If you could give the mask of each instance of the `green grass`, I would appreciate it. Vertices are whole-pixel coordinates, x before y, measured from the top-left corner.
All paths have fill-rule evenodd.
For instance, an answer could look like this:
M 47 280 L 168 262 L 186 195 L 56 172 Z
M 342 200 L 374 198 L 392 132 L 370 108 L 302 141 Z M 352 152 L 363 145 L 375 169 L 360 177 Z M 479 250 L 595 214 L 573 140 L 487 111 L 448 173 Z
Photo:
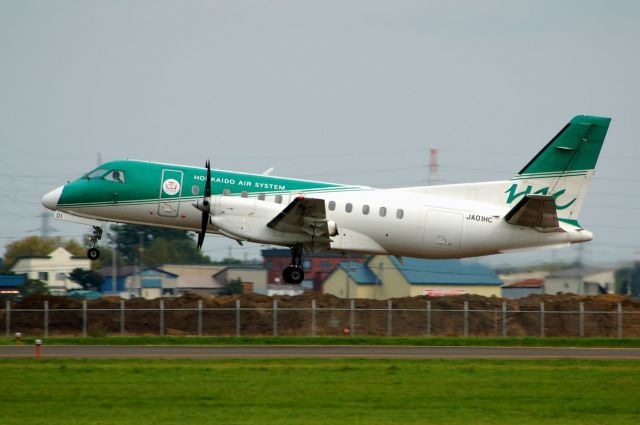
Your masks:
M 476 337 L 333 337 L 181 337 L 136 336 L 126 337 L 117 337 L 58 337 L 42 338 L 44 345 L 266 345 L 294 345 L 298 344 L 307 345 L 406 345 L 429 346 L 482 346 L 533 347 L 640 347 L 640 339 L 592 338 L 549 338 L 527 337 L 522 338 Z M 0 338 L 0 345 L 15 345 L 15 338 Z M 33 344 L 36 338 L 31 337 L 22 339 L 23 344 Z
M 136 424 L 426 424 L 640 424 L 640 361 L 587 361 L 567 360 L 545 361 L 441 360 L 417 361 L 407 360 L 41 360 L 0 360 L 0 423 L 4 425 L 24 424 Z

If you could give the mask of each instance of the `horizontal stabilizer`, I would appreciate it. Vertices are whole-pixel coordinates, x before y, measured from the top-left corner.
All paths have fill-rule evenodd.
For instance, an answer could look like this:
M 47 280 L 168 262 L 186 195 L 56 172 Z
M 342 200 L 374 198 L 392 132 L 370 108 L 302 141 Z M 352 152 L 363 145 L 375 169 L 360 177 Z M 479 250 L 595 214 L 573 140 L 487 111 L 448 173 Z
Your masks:
M 555 199 L 551 196 L 539 195 L 527 195 L 521 200 L 505 215 L 505 219 L 509 224 L 530 227 L 543 232 L 559 231 L 560 230 L 555 203 Z

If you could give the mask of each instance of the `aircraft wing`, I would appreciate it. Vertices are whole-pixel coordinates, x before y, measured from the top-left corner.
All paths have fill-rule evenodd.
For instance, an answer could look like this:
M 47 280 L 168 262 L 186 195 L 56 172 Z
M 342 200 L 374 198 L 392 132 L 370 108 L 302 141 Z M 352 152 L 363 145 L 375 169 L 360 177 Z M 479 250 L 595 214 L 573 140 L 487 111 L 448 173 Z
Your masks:
M 320 199 L 306 198 L 298 196 L 267 224 L 268 227 L 278 231 L 293 233 L 305 233 L 318 238 L 325 238 L 328 246 L 330 236 L 336 235 L 335 225 L 330 229 L 328 218 L 327 220 L 324 200 Z
M 551 196 L 539 195 L 525 195 L 525 197 L 521 200 L 505 215 L 504 219 L 510 224 L 531 227 L 543 232 L 561 231 L 559 225 L 555 203 L 555 199 Z

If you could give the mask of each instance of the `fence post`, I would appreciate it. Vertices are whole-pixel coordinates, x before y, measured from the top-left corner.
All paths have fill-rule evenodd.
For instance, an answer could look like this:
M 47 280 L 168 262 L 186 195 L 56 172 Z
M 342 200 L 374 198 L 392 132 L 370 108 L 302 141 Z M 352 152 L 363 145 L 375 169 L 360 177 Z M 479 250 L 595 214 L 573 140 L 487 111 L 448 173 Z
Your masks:
M 314 298 L 311 303 L 311 331 L 312 337 L 316 337 L 316 301 Z
M 617 322 L 618 334 L 618 338 L 622 338 L 623 333 L 622 328 L 622 307 L 621 303 L 617 303 L 617 318 L 618 318 Z
M 11 325 L 11 305 L 10 301 L 7 300 L 5 304 L 5 314 L 6 336 L 8 339 L 10 335 Z
M 161 298 L 159 307 L 160 313 L 160 336 L 164 336 L 165 327 L 164 322 L 164 299 L 163 301 Z
M 278 336 L 278 331 L 277 312 L 277 299 L 274 299 L 273 302 L 273 336 Z
M 49 329 L 48 331 L 49 323 L 49 305 L 48 301 L 44 301 L 44 337 L 48 337 Z
M 203 304 L 202 300 L 198 300 L 197 307 L 198 311 L 197 312 L 197 333 L 199 337 L 203 337 Z
M 350 331 L 349 335 L 354 336 L 355 334 L 355 300 L 351 298 L 350 303 L 350 327 L 349 331 Z
M 387 331 L 387 336 L 391 337 L 393 335 L 392 328 L 392 300 L 388 300 L 388 312 Z
M 87 301 L 83 299 L 82 306 L 82 336 L 86 338 L 87 336 L 88 319 L 87 314 Z
M 502 304 L 502 336 L 505 337 L 507 336 L 507 307 L 506 302 L 503 301 Z
M 580 337 L 584 337 L 584 303 L 580 301 L 579 306 L 579 335 Z
M 544 302 L 540 302 L 540 337 L 545 337 L 545 307 Z
M 240 328 L 241 322 L 241 309 L 240 300 L 236 298 L 236 335 L 238 338 L 241 334 L 241 326 Z
M 464 337 L 468 337 L 468 301 L 464 301 Z
M 427 336 L 431 336 L 432 330 L 432 325 L 431 316 L 432 310 L 431 305 L 431 301 L 427 301 Z
M 120 304 L 120 336 L 124 336 L 125 334 L 125 301 L 121 299 Z

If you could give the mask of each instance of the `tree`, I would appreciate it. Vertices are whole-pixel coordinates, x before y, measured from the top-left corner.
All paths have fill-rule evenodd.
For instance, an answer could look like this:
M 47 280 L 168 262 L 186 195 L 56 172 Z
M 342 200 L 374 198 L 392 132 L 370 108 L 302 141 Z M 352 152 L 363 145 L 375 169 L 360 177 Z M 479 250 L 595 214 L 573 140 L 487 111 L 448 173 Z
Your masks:
M 634 296 L 640 296 L 640 262 L 637 262 L 630 267 L 618 269 L 615 273 L 615 280 L 616 292 L 618 292 L 625 295 L 630 294 Z
M 85 253 L 81 245 L 76 241 L 71 239 L 67 240 L 59 237 L 53 238 L 44 238 L 37 236 L 30 236 L 10 243 L 5 247 L 4 268 L 5 271 L 12 267 L 15 262 L 19 257 L 28 256 L 46 256 L 57 248 L 61 246 L 68 250 L 72 255 L 83 256 Z
M 219 295 L 229 295 L 242 294 L 244 291 L 244 285 L 240 279 L 233 279 L 224 285 L 219 291 Z
M 32 295 L 48 295 L 49 291 L 48 287 L 45 282 L 38 280 L 32 279 L 28 279 L 25 283 L 18 288 L 22 299 Z
M 100 291 L 101 286 L 104 280 L 102 275 L 101 275 L 95 271 L 78 268 L 74 268 L 69 275 L 69 279 L 78 284 L 85 290 L 91 290 Z
M 123 259 L 126 264 L 132 264 L 140 258 L 140 250 L 141 240 L 144 247 L 143 262 L 145 266 L 153 266 L 165 263 L 200 264 L 206 264 L 210 263 L 209 257 L 202 255 L 196 248 L 196 244 L 193 233 L 181 230 L 159 228 L 126 224 L 122 225 L 112 225 L 110 238 L 116 245 L 118 253 Z

